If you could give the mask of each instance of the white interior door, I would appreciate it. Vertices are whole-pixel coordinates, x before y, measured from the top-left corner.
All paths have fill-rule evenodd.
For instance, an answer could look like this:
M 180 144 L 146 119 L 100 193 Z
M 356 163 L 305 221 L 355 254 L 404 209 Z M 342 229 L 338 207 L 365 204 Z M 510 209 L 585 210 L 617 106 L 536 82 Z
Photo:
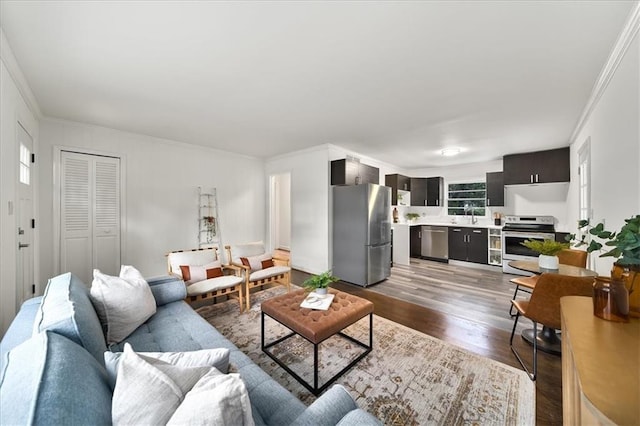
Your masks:
M 120 162 L 118 158 L 100 156 L 65 151 L 61 152 L 61 185 L 60 268 L 61 272 L 72 272 L 88 285 L 92 280 L 92 270 L 96 268 L 107 274 L 117 275 L 120 267 Z
M 274 175 L 270 177 L 270 193 L 271 215 L 271 235 L 273 240 L 274 248 L 288 250 L 290 250 L 291 234 L 291 205 L 290 201 L 291 183 L 291 176 L 289 172 L 284 174 Z
M 33 204 L 33 159 L 32 155 L 33 149 L 33 140 L 21 125 L 17 125 L 18 133 L 17 138 L 19 157 L 19 179 L 17 212 L 18 228 L 17 283 L 16 300 L 18 307 L 25 300 L 33 296 L 35 291 L 34 270 L 34 264 L 33 229 L 34 225 Z

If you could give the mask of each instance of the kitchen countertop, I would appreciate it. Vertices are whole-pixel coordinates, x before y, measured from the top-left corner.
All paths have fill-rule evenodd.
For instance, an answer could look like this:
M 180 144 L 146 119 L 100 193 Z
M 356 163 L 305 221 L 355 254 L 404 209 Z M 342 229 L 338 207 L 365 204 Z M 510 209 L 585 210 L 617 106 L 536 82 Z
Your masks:
M 486 224 L 478 223 L 474 224 L 466 223 L 437 222 L 412 222 L 410 223 L 406 222 L 401 223 L 392 223 L 393 227 L 398 225 L 403 226 L 436 226 L 459 227 L 483 228 L 492 229 L 502 229 L 503 225 Z

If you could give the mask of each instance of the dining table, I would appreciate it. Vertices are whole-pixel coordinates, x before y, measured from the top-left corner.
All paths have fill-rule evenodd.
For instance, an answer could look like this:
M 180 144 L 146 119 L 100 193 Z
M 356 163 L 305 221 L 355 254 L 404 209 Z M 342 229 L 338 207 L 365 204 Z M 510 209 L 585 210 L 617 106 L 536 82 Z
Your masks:
M 537 261 L 517 260 L 513 260 L 508 263 L 512 268 L 528 272 L 537 275 L 544 273 L 553 273 L 570 276 L 579 277 L 596 277 L 599 275 L 594 271 L 581 267 L 563 264 L 559 264 L 557 269 L 551 269 L 541 268 Z M 522 331 L 521 335 L 524 340 L 533 346 L 534 339 L 537 340 L 538 349 L 551 354 L 561 355 L 561 341 L 555 329 L 543 325 L 542 330 L 538 331 L 534 329 L 526 329 Z

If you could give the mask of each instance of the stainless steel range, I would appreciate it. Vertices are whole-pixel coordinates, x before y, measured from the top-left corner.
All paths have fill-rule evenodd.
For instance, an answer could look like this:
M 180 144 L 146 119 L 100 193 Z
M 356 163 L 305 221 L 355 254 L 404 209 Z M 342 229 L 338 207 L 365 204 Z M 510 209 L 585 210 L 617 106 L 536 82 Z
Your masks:
M 520 244 L 526 240 L 534 240 L 555 239 L 555 230 L 554 226 L 555 220 L 553 216 L 505 216 L 505 224 L 502 229 L 502 244 L 503 272 L 508 273 L 522 275 L 531 275 L 523 271 L 517 270 L 508 266 L 509 261 L 516 260 L 530 260 L 537 261 L 538 253 L 537 253 Z

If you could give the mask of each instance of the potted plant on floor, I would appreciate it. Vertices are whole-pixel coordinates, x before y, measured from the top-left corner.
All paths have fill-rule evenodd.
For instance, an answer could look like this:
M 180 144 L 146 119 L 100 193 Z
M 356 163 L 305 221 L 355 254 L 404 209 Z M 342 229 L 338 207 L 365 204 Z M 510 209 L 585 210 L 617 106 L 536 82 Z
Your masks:
M 579 220 L 578 229 L 588 230 L 588 235 L 593 236 L 587 244 L 587 233 L 583 233 L 580 240 L 576 241 L 575 234 L 568 235 L 567 240 L 575 242 L 574 247 L 587 246 L 586 251 L 590 253 L 597 251 L 607 250 L 598 257 L 612 257 L 616 259 L 610 276 L 614 280 L 623 280 L 629 293 L 629 313 L 633 316 L 640 317 L 640 291 L 636 291 L 640 285 L 640 214 L 625 219 L 625 223 L 618 232 L 607 231 L 602 222 L 592 226 L 589 220 Z
M 331 271 L 326 271 L 321 274 L 313 276 L 309 278 L 303 282 L 303 287 L 308 291 L 315 291 L 315 293 L 325 295 L 327 294 L 327 290 L 330 283 L 339 281 L 339 278 L 331 275 Z
M 538 253 L 539 255 L 539 267 L 544 269 L 555 270 L 559 269 L 559 260 L 557 256 L 557 253 L 565 249 L 569 248 L 570 244 L 556 241 L 551 239 L 545 239 L 543 240 L 525 240 L 522 245 Z

